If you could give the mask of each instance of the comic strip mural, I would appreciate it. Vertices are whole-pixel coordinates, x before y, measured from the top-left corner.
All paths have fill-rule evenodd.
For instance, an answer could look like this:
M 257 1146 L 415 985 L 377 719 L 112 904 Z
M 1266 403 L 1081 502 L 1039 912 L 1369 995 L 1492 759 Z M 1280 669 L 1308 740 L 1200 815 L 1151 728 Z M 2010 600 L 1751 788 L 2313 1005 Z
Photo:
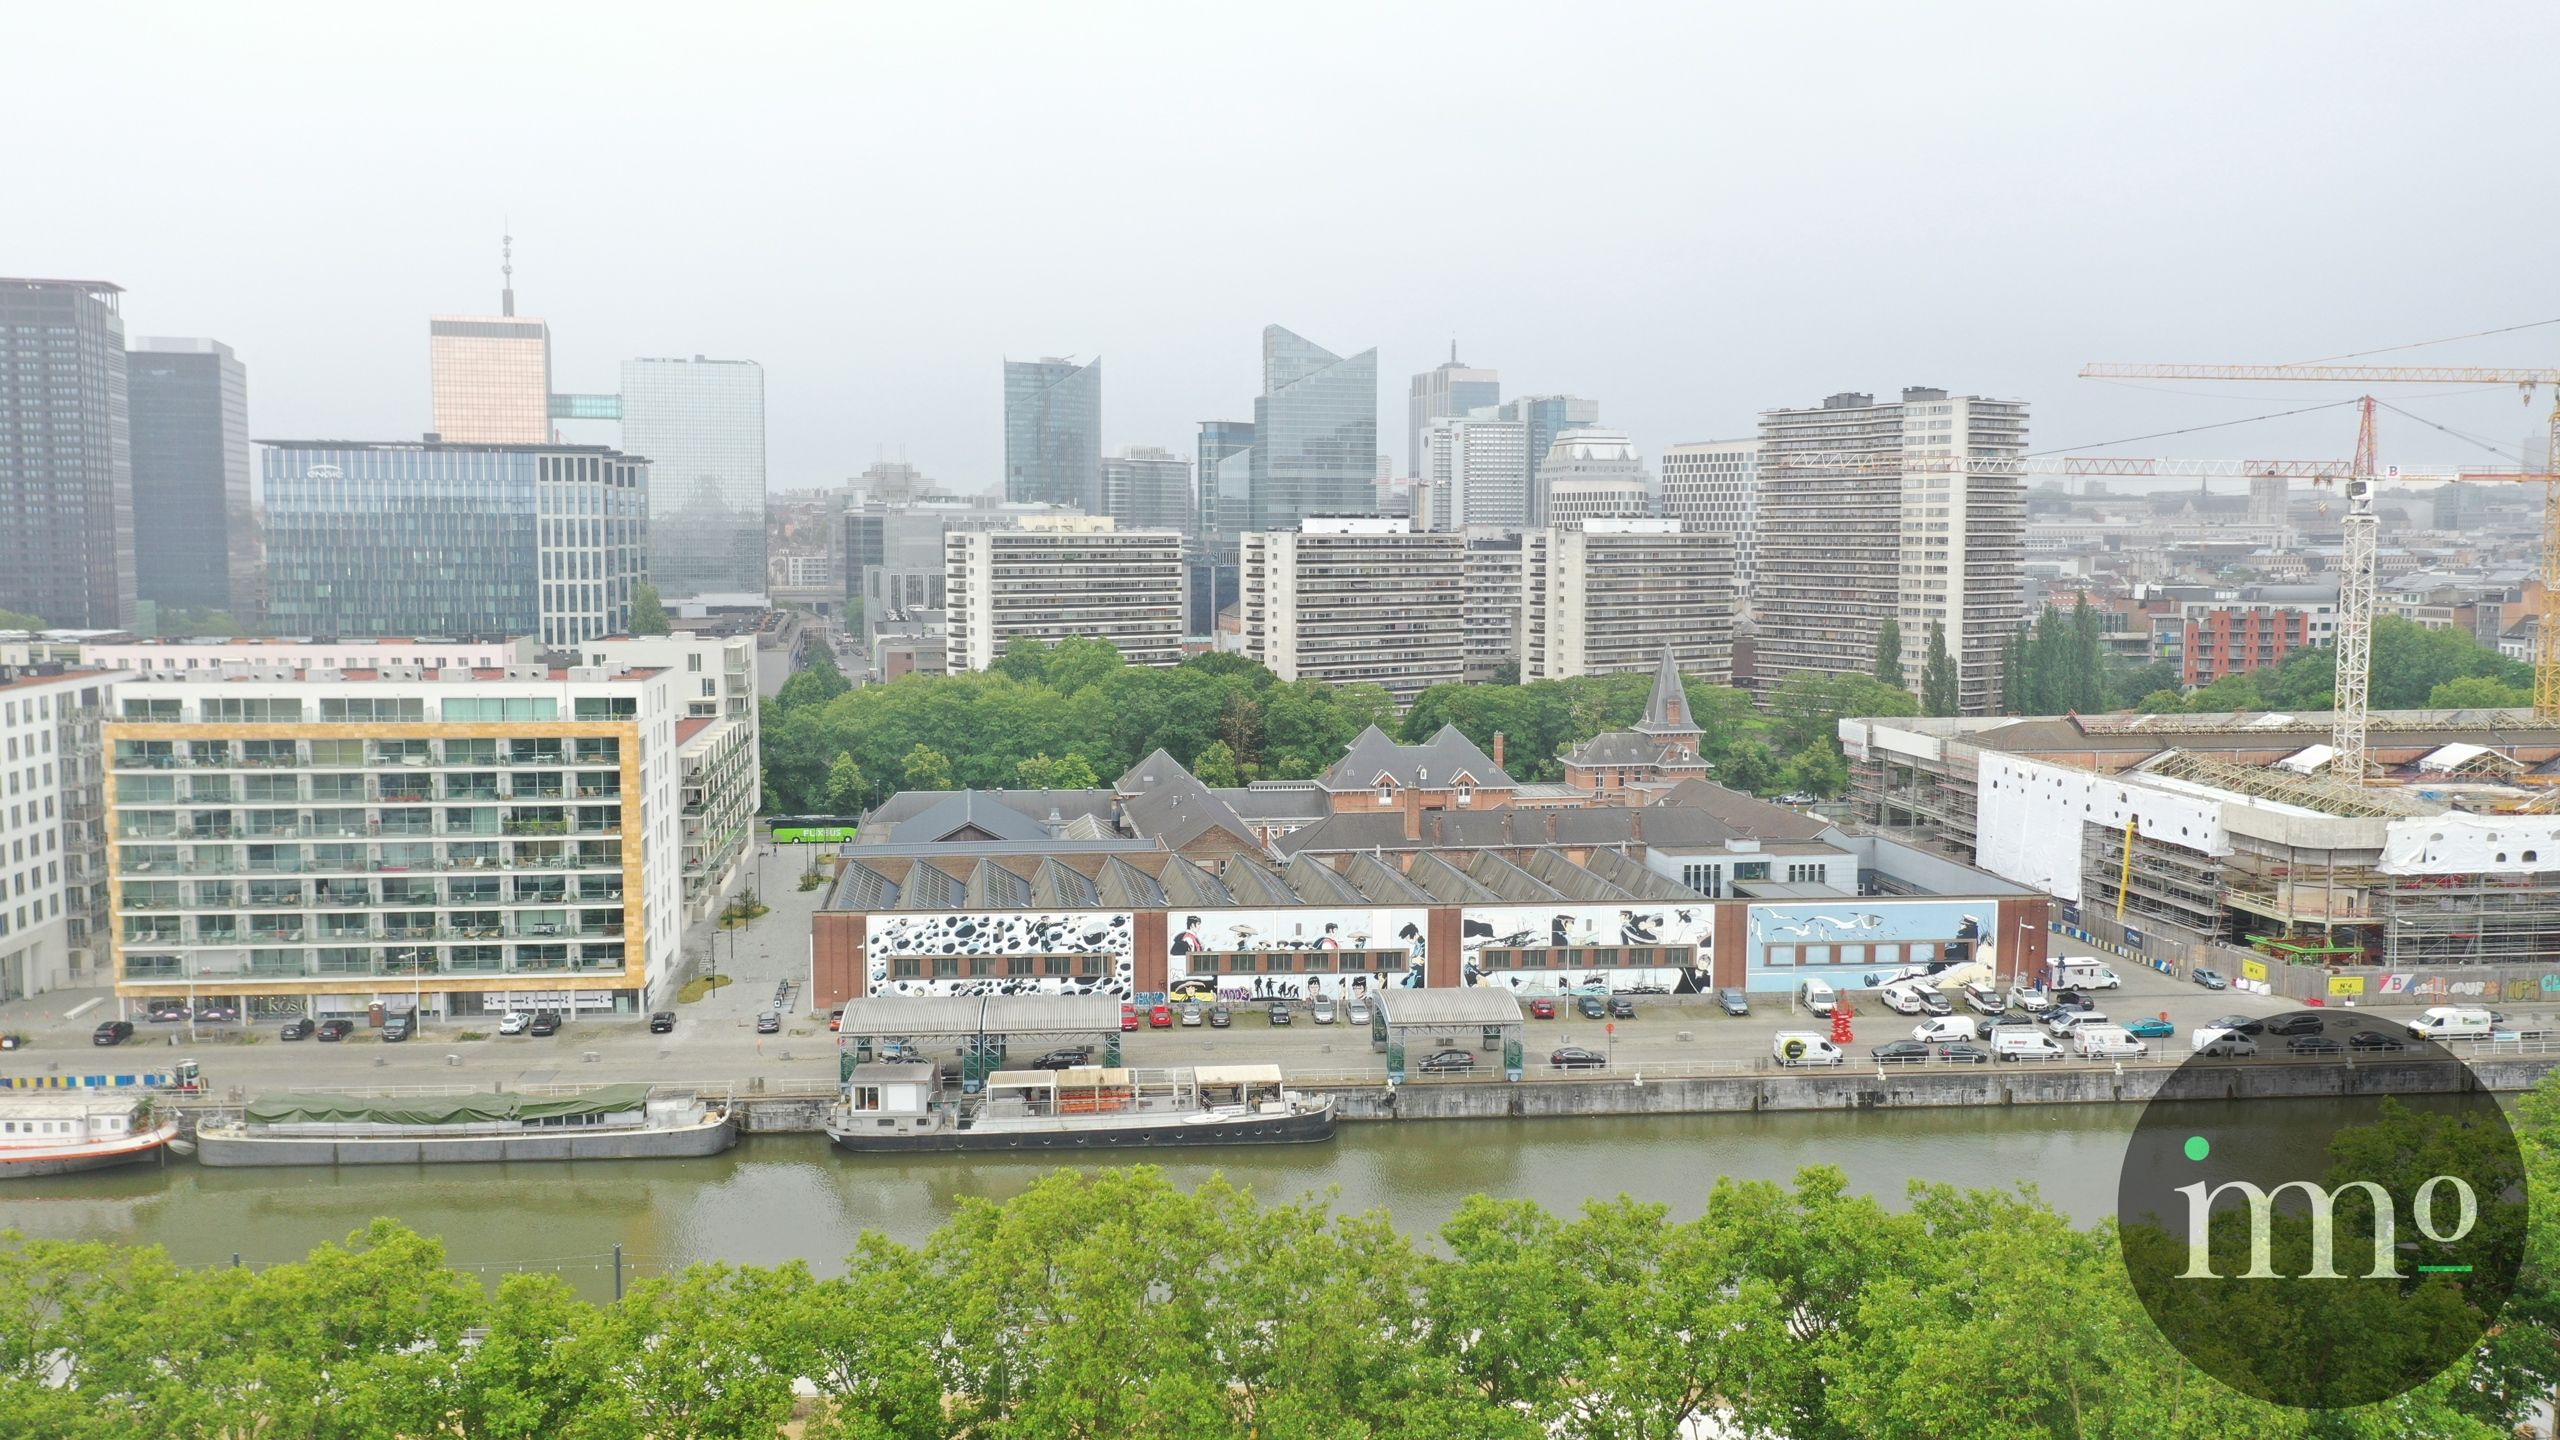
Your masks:
M 1127 1000 L 1133 993 L 1133 930 L 1129 912 L 1064 912 L 1058 913 L 916 914 L 878 913 L 871 918 L 868 937 L 869 995 L 962 996 L 1030 994 L 1105 995 Z
M 1464 984 L 1500 985 L 1527 995 L 1596 990 L 1613 993 L 1699 994 L 1712 990 L 1713 903 L 1703 900 L 1685 904 L 1648 901 L 1626 905 L 1468 906 L 1461 916 Z
M 1997 904 L 1991 900 L 1921 901 L 1863 899 L 1809 904 L 1752 904 L 1747 911 L 1746 987 L 1753 990 L 1788 990 L 1805 976 L 1825 979 L 1837 986 L 1862 986 L 1877 982 L 1906 965 L 1960 965 L 1972 960 L 1995 962 Z
M 1344 997 L 1423 983 L 1426 942 L 1426 912 L 1420 908 L 1333 910 L 1316 907 L 1261 910 L 1219 910 L 1208 914 L 1173 912 L 1168 919 L 1168 989 L 1173 1000 Z

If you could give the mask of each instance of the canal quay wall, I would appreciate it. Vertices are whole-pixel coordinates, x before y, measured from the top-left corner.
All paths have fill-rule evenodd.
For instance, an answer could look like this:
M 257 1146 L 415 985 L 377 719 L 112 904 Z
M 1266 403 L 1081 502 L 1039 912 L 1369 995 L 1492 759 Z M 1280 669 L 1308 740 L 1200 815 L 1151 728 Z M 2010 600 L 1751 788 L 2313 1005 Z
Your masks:
M 1794 1071 L 1679 1077 L 1504 1081 L 1417 1081 L 1394 1087 L 1375 1081 L 1299 1081 L 1299 1088 L 1334 1096 L 1342 1120 L 1375 1122 L 2025 1106 L 2147 1102 L 2180 1067 L 2152 1064 L 2122 1066 L 1978 1066 L 1922 1072 Z M 2472 1087 L 2460 1071 L 2437 1064 L 2375 1062 L 2230 1066 L 2222 1075 L 2227 1099 L 2337 1098 L 2343 1095 L 2448 1093 Z M 822 1130 L 832 1096 L 735 1097 L 747 1134 L 804 1133 Z M 2560 1053 L 2472 1060 L 2467 1068 L 2482 1090 L 2525 1091 L 2560 1062 Z

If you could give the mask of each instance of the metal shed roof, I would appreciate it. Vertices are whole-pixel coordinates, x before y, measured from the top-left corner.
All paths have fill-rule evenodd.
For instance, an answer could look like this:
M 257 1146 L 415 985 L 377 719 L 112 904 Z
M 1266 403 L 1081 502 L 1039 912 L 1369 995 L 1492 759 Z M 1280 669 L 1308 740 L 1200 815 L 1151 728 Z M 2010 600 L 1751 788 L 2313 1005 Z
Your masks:
M 1503 898 L 1435 853 L 1426 851 L 1416 855 L 1405 878 L 1424 891 L 1432 900 L 1442 903 L 1494 903 Z
M 1344 876 L 1345 880 L 1369 902 L 1381 904 L 1417 905 L 1430 903 L 1433 897 L 1412 881 L 1399 869 L 1375 856 L 1363 853 L 1352 856 Z
M 1390 1028 L 1469 1027 L 1522 1024 L 1522 1004 L 1512 991 L 1493 987 L 1477 986 L 1446 989 L 1415 989 L 1391 988 L 1375 997 Z
M 1365 903 L 1368 899 L 1335 869 L 1313 856 L 1303 854 L 1292 858 L 1285 871 L 1286 880 L 1306 903 L 1354 905 Z
M 1294 906 L 1306 903 L 1296 890 L 1280 876 L 1257 862 L 1241 857 L 1228 861 L 1221 877 L 1236 903 L 1251 906 Z
M 1477 851 L 1451 863 L 1501 899 L 1513 902 L 1549 902 L 1565 899 L 1564 894 L 1527 870 L 1490 851 Z
M 1042 995 L 989 996 L 969 1003 L 983 1006 L 983 1028 L 986 1033 L 1010 1036 L 1070 1035 L 1117 1031 L 1120 1024 L 1120 1001 L 1109 995 Z
M 1520 862 L 1520 867 L 1569 899 L 1583 901 L 1612 901 L 1634 898 L 1630 891 L 1592 866 L 1577 864 L 1553 848 L 1540 848 Z
M 846 1004 L 839 1032 L 846 1035 L 878 1037 L 961 1036 L 978 1034 L 983 1001 L 974 997 L 912 996 L 880 996 L 854 999 Z

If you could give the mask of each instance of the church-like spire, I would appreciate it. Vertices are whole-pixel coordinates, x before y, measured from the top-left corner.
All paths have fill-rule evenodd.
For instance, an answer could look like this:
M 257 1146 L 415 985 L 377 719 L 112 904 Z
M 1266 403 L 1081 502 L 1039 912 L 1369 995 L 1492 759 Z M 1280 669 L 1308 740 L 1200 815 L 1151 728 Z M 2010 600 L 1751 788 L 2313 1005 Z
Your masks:
M 1635 728 L 1637 732 L 1651 736 L 1679 735 L 1696 736 L 1701 733 L 1691 716 L 1680 672 L 1671 647 L 1667 643 L 1662 650 L 1644 719 Z

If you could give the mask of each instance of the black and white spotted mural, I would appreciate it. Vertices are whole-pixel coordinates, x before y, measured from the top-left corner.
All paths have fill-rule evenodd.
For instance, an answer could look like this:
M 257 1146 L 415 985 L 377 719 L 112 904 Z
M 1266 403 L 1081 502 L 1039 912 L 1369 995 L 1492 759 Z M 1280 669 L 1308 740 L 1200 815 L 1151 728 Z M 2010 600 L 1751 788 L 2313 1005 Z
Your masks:
M 1028 994 L 1103 995 L 1129 1000 L 1134 994 L 1133 927 L 1129 912 L 1062 912 L 917 915 L 873 914 L 867 937 L 870 994 L 967 997 Z M 1009 957 L 1102 956 L 1100 975 L 1006 975 L 1004 961 Z M 994 960 L 994 975 L 970 975 L 971 960 Z M 914 976 L 897 976 L 901 959 L 917 960 Z M 958 975 L 937 975 L 941 961 L 957 961 Z
M 1464 984 L 1499 985 L 1526 994 L 1552 994 L 1578 990 L 1630 993 L 1695 994 L 1713 990 L 1713 904 L 1705 901 L 1686 903 L 1647 901 L 1624 905 L 1472 906 L 1461 911 Z M 1620 952 L 1618 964 L 1588 963 L 1572 967 L 1513 968 L 1492 956 L 1500 951 L 1572 949 L 1588 955 L 1608 948 Z M 1686 964 L 1640 965 L 1623 960 L 1628 949 L 1689 947 Z
M 1338 910 L 1301 907 L 1269 910 L 1222 910 L 1206 913 L 1172 912 L 1168 928 L 1168 989 L 1175 999 L 1229 1000 L 1340 998 L 1396 987 L 1419 987 L 1424 983 L 1427 917 L 1422 908 Z

